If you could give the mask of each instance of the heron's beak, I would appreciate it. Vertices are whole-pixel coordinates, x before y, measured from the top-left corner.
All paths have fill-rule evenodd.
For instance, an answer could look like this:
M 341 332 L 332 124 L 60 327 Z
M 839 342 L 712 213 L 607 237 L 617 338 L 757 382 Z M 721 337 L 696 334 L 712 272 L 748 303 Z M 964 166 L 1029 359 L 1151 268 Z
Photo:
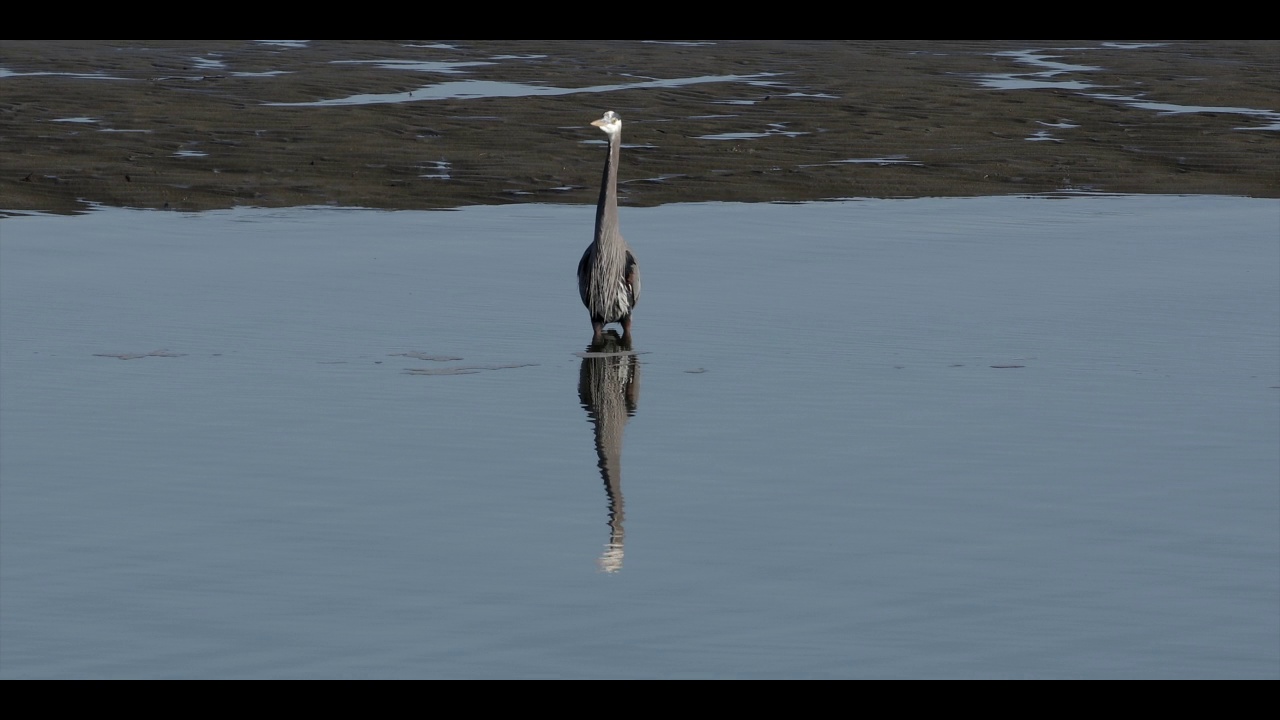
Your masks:
M 590 123 L 593 126 L 597 127 L 601 127 L 605 124 L 605 120 L 602 118 L 597 120 Z

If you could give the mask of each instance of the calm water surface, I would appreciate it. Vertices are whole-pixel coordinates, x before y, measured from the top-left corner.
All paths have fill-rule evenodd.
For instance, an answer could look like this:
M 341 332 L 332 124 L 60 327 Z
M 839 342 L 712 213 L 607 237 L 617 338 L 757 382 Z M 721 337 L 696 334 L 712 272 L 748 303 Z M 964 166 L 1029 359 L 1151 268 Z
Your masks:
M 591 330 L 572 276 L 593 220 L 592 207 L 518 205 L 431 213 L 312 208 L 186 214 L 105 209 L 80 216 L 0 219 L 0 678 L 379 677 L 471 678 L 1280 677 L 1280 201 L 1219 197 L 1074 197 L 854 201 L 803 205 L 696 204 L 622 210 L 622 225 L 645 271 L 633 354 L 584 354 Z

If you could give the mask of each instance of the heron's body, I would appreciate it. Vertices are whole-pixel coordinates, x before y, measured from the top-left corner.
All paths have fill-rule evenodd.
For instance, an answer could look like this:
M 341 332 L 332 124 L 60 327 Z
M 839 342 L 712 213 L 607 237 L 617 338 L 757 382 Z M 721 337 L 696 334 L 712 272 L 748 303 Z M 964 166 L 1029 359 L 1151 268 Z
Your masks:
M 617 201 L 617 172 L 621 143 L 621 119 L 611 110 L 591 124 L 603 130 L 609 137 L 608 146 L 596 216 L 594 240 L 583 253 L 577 271 L 580 296 L 590 315 L 593 328 L 593 343 L 601 342 L 605 325 L 616 322 L 622 326 L 624 339 L 630 340 L 632 313 L 640 293 L 640 279 L 638 265 L 633 253 L 619 231 Z

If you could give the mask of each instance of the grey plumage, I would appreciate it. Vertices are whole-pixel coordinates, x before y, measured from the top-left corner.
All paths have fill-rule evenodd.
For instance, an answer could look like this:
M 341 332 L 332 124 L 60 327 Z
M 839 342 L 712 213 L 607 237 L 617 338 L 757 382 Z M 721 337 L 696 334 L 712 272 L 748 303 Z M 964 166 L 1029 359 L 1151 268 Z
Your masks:
M 605 132 L 609 139 L 596 216 L 594 240 L 584 252 L 577 271 L 580 296 L 590 315 L 593 328 L 593 343 L 599 343 L 603 338 L 604 325 L 617 322 L 622 326 L 624 338 L 631 339 L 631 316 L 640 294 L 640 275 L 635 257 L 619 230 L 617 202 L 617 175 L 621 144 L 621 119 L 614 111 L 606 111 L 602 118 L 591 123 Z

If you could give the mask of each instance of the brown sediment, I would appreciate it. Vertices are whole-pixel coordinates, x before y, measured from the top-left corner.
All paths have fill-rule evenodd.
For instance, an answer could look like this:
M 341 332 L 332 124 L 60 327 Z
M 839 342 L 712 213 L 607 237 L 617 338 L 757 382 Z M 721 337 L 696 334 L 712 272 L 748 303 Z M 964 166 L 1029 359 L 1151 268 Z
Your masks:
M 707 44 L 559 41 L 413 42 L 313 41 L 291 48 L 253 41 L 4 41 L 0 44 L 0 130 L 0 211 L 77 212 L 89 204 L 186 210 L 319 204 L 394 209 L 423 209 L 526 202 L 594 203 L 601 157 L 590 121 L 609 108 L 626 121 L 621 202 L 629 206 L 698 201 L 806 201 L 839 198 L 996 195 L 1076 191 L 1280 197 L 1280 130 L 1240 129 L 1275 124 L 1280 102 L 1280 41 L 1171 41 L 1135 47 L 1093 41 L 717 41 Z M 592 91 L 329 106 L 290 105 L 368 94 L 420 92 L 434 84 L 467 79 Z M 1002 90 L 981 86 L 982 77 L 1041 72 L 1007 52 L 1035 49 L 1078 68 L 1046 77 L 1055 87 Z M 388 60 L 479 63 L 452 73 L 386 69 L 374 61 Z M 1269 118 L 1230 111 L 1162 112 L 1102 96 L 1133 98 L 1176 106 L 1251 109 L 1273 113 Z M 613 86 L 704 76 L 762 76 L 747 80 L 601 90 Z M 762 134 L 719 141 L 708 136 Z

